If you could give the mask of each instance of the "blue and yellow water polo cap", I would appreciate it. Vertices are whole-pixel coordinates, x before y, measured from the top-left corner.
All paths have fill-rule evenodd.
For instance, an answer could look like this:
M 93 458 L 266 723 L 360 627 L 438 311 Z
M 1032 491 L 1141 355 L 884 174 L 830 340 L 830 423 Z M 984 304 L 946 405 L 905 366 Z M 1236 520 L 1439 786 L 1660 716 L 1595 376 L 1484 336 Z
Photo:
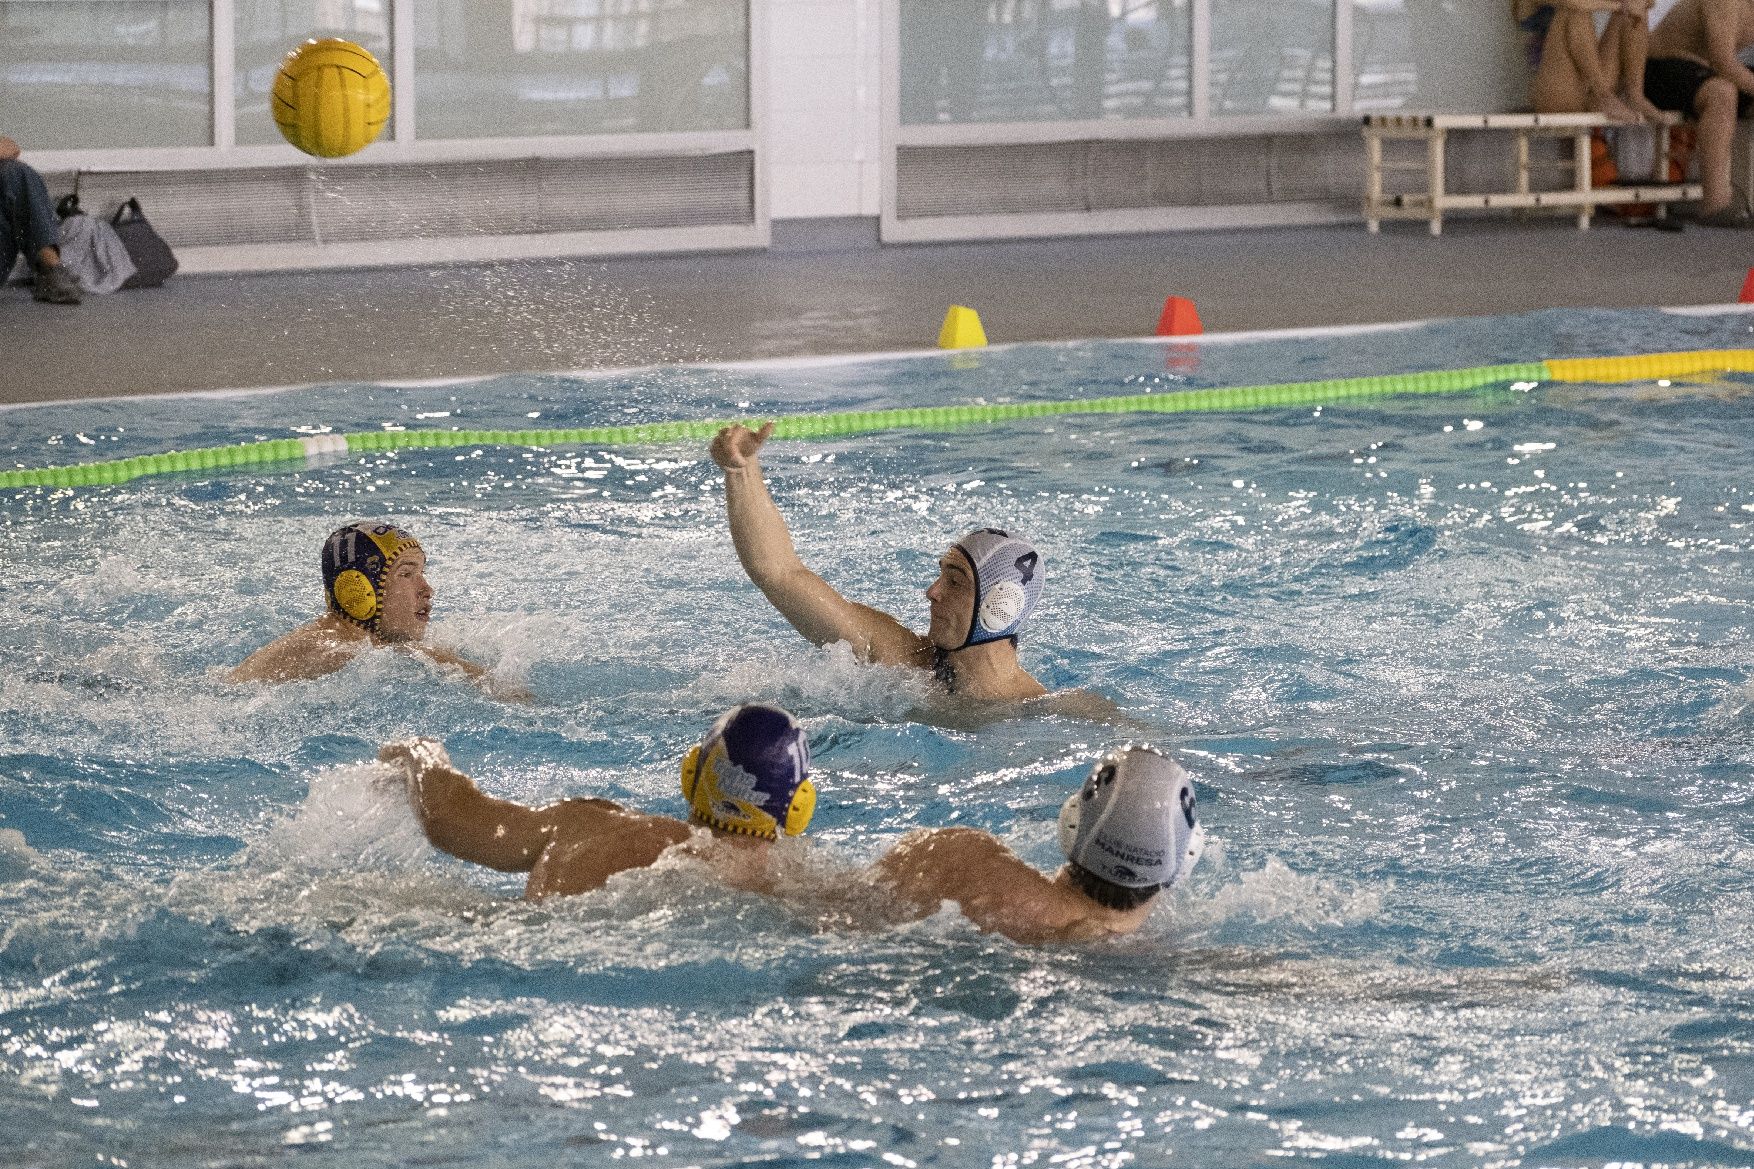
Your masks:
M 410 550 L 422 550 L 418 541 L 407 531 L 393 524 L 361 521 L 337 529 L 327 537 L 322 550 L 322 569 L 325 593 L 329 610 L 369 629 L 374 629 L 382 607 L 384 583 L 390 568 L 399 557 Z
M 817 794 L 809 777 L 810 763 L 807 737 L 797 719 L 780 707 L 748 703 L 726 712 L 687 754 L 681 764 L 681 790 L 695 819 L 717 829 L 769 839 L 803 834 L 813 814 Z

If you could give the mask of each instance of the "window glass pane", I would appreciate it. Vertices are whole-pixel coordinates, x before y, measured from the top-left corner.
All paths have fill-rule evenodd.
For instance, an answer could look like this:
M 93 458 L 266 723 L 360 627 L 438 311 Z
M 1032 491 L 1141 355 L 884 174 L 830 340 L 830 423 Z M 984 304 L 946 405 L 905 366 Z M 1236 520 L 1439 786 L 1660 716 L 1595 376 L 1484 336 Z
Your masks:
M 242 146 L 284 142 L 271 118 L 270 97 L 273 80 L 285 55 L 308 38 L 335 37 L 355 42 L 372 52 L 387 72 L 391 72 L 390 0 L 235 0 L 235 60 L 236 142 Z M 388 127 L 380 139 L 390 137 Z
M 203 146 L 212 144 L 210 14 L 205 0 L 0 0 L 0 131 L 28 149 Z
M 1353 60 L 1355 69 L 1354 107 L 1361 113 L 1408 108 L 1422 111 L 1485 112 L 1512 111 L 1528 108 L 1526 46 L 1512 18 L 1512 6 L 1502 0 L 1354 0 Z
M 424 139 L 743 129 L 749 126 L 747 0 L 421 0 L 416 9 L 417 137 Z
M 1326 113 L 1334 110 L 1334 0 L 1211 0 L 1210 111 L 1214 115 Z
M 900 119 L 906 124 L 1058 121 L 1174 117 L 1189 114 L 1189 0 L 900 0 Z

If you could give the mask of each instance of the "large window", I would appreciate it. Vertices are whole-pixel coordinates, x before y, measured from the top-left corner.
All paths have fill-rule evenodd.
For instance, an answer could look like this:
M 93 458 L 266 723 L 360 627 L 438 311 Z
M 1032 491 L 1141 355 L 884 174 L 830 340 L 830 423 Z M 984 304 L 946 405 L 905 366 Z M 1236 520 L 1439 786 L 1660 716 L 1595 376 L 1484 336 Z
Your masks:
M 1354 109 L 1364 113 L 1404 108 L 1428 111 L 1482 112 L 1527 108 L 1527 43 L 1514 23 L 1510 4 L 1501 0 L 1354 0 L 1352 57 L 1355 70 Z
M 387 71 L 392 69 L 391 48 L 390 0 L 234 0 L 235 24 L 235 58 L 236 142 L 241 145 L 272 144 L 282 140 L 273 122 L 270 107 L 271 87 L 282 58 L 300 43 L 311 38 L 338 37 L 358 43 L 374 54 Z
M 1393 109 L 1502 111 L 1526 105 L 1527 44 L 1512 20 L 1509 0 L 890 0 L 897 15 L 900 123 L 905 126 L 1070 122 L 1106 119 L 1325 115 Z M 1205 92 L 1190 93 L 1199 65 Z M 1349 77 L 1336 77 L 1337 62 L 1350 61 Z
M 1211 0 L 1210 112 L 1214 115 L 1325 113 L 1334 111 L 1334 0 Z
M 1190 113 L 1189 49 L 1191 12 L 1188 0 L 900 0 L 900 117 L 904 124 L 1050 121 L 1175 117 Z
M 415 10 L 416 132 L 420 138 L 470 138 L 656 131 L 736 130 L 749 127 L 747 0 L 421 0 Z
M 0 0 L 0 131 L 31 150 L 92 148 L 205 146 L 212 144 L 210 11 L 207 0 Z

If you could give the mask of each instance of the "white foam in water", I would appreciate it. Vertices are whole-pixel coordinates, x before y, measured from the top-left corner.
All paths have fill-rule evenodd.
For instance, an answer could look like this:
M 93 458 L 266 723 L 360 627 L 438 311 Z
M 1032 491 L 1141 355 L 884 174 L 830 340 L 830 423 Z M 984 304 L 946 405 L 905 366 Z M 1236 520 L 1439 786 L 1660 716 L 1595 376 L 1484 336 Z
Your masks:
M 1269 857 L 1261 869 L 1248 872 L 1197 898 L 1179 901 L 1177 923 L 1185 927 L 1213 926 L 1240 916 L 1259 922 L 1282 922 L 1307 928 L 1343 926 L 1375 918 L 1381 909 L 1381 894 L 1374 890 L 1345 887 L 1336 882 L 1295 872 L 1277 857 Z M 1201 868 L 1213 857 L 1202 856 Z
M 292 817 L 275 826 L 252 850 L 255 858 L 307 869 L 355 871 L 365 869 L 404 871 L 420 866 L 434 854 L 407 801 L 400 769 L 376 761 L 330 767 L 313 775 L 305 800 Z

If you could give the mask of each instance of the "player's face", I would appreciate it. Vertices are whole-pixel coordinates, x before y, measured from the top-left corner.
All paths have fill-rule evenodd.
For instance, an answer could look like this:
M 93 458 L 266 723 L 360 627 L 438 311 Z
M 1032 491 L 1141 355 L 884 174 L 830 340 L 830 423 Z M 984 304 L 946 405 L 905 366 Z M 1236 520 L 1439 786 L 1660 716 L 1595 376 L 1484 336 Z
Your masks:
M 929 640 L 940 649 L 949 650 L 960 648 L 966 641 L 972 621 L 975 604 L 975 581 L 967 560 L 959 550 L 953 548 L 940 557 L 938 577 L 926 591 L 930 606 Z
M 382 609 L 378 624 L 379 635 L 388 641 L 417 641 L 423 638 L 430 618 L 433 593 L 424 576 L 426 561 L 425 553 L 417 549 L 410 549 L 395 560 L 384 583 Z

